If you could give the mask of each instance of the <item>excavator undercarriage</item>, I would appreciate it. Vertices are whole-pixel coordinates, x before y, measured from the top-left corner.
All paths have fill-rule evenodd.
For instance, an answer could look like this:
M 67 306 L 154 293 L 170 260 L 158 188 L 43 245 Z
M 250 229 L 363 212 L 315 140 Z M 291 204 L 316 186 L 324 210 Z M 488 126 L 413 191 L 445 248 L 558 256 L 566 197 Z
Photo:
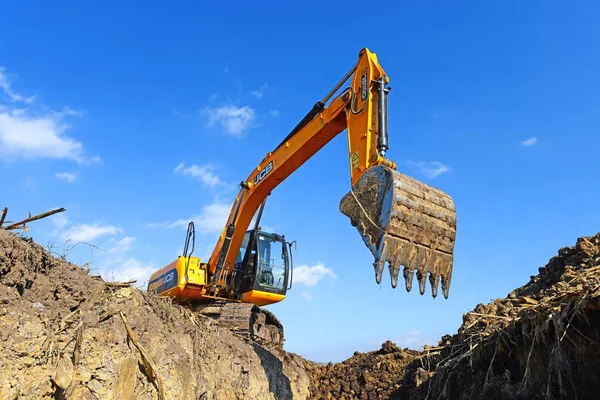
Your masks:
M 198 313 L 213 319 L 217 322 L 219 326 L 229 330 L 236 334 L 243 336 L 265 347 L 283 350 L 284 340 L 284 333 L 283 326 L 273 313 L 265 309 L 250 303 L 242 303 L 222 301 L 216 301 L 204 304 L 199 304 L 192 306 L 192 310 Z

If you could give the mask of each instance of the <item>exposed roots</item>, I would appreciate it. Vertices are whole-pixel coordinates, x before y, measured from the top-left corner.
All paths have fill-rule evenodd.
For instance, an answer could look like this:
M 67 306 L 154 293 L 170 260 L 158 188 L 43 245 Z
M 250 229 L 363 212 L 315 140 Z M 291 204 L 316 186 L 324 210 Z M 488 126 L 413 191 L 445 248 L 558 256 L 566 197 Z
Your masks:
M 600 385 L 600 339 L 598 333 L 600 320 L 600 234 L 590 238 L 580 238 L 575 247 L 562 249 L 528 284 L 510 294 L 507 299 L 498 299 L 487 305 L 478 305 L 474 311 L 465 315 L 465 320 L 457 335 L 445 337 L 438 347 L 426 349 L 422 364 L 431 374 L 431 378 L 413 393 L 413 398 L 444 399 L 586 399 L 596 398 Z M 426 354 L 432 350 L 437 354 L 430 357 Z

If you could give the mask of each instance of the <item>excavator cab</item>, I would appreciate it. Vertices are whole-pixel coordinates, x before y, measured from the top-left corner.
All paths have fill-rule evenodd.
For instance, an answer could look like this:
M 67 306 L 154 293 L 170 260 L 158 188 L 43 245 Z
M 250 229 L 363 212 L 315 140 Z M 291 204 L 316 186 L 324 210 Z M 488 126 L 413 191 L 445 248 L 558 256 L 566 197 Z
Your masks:
M 292 276 L 291 247 L 286 241 L 284 236 L 263 231 L 259 227 L 246 232 L 237 256 L 232 276 L 235 290 L 240 294 L 244 301 L 250 301 L 260 306 L 277 302 L 283 299 L 287 291 L 291 288 Z

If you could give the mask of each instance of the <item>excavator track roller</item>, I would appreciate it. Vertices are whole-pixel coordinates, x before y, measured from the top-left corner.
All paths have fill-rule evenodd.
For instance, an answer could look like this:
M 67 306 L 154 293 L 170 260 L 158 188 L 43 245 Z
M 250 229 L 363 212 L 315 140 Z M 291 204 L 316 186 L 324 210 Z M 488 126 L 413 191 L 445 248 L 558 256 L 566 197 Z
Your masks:
M 424 295 L 427 278 L 430 282 L 433 298 L 437 296 L 440 280 L 444 297 L 448 298 L 453 266 L 453 255 L 456 232 L 456 213 L 453 199 L 444 192 L 383 165 L 377 165 L 367 170 L 359 179 L 352 190 L 345 195 L 340 202 L 340 211 L 351 219 L 351 224 L 358 229 L 364 242 L 373 254 L 376 282 L 380 284 L 385 263 L 388 263 L 392 287 L 396 288 L 401 265 L 403 268 L 406 291 L 411 292 L 413 278 L 416 272 L 420 294 Z

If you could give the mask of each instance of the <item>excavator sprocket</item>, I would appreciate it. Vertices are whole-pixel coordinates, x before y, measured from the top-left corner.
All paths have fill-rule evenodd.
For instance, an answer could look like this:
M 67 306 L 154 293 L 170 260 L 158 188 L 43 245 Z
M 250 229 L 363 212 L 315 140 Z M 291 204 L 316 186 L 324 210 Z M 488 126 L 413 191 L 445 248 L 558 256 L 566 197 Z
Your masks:
M 359 230 L 363 240 L 372 253 L 375 259 L 374 263 L 376 282 L 380 283 L 385 263 L 388 263 L 392 287 L 396 288 L 401 265 L 405 280 L 406 290 L 410 292 L 415 271 L 418 279 L 420 294 L 424 294 L 427 278 L 429 278 L 433 298 L 437 296 L 440 279 L 444 298 L 448 298 L 453 266 L 453 255 L 456 232 L 456 213 L 454 203 L 450 196 L 439 190 L 383 165 L 378 165 L 367 170 L 360 178 L 352 190 L 344 196 L 340 202 L 340 211 L 351 219 L 351 224 Z

